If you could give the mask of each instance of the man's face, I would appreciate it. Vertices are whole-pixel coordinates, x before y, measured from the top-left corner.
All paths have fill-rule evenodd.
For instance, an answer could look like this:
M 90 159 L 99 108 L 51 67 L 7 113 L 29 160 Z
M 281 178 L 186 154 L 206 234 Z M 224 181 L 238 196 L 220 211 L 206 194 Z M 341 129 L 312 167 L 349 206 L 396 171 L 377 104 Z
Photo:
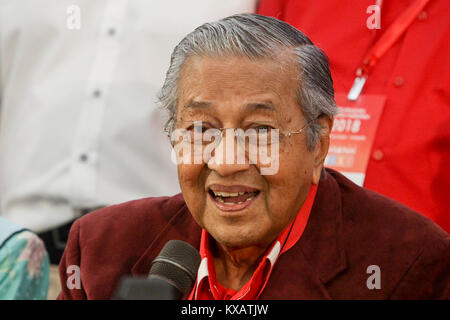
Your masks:
M 261 164 L 235 164 L 217 161 L 217 152 L 200 164 L 178 164 L 179 180 L 183 195 L 189 209 L 197 223 L 208 231 L 214 239 L 224 246 L 232 248 L 241 248 L 253 246 L 265 247 L 274 240 L 277 236 L 295 217 L 307 196 L 311 183 L 317 183 L 317 174 L 322 167 L 317 158 L 324 156 L 315 151 L 308 150 L 306 144 L 306 133 L 301 133 L 286 137 L 280 135 L 279 148 L 279 169 L 275 175 L 261 175 Z M 214 58 L 210 57 L 191 57 L 185 63 L 180 74 L 178 101 L 175 128 L 189 129 L 194 121 L 202 121 L 204 128 L 237 128 L 246 129 L 272 128 L 279 129 L 280 133 L 298 130 L 303 127 L 306 123 L 296 99 L 299 74 L 290 54 L 281 55 L 275 60 L 251 60 L 239 57 Z M 228 153 L 226 145 L 224 149 Z

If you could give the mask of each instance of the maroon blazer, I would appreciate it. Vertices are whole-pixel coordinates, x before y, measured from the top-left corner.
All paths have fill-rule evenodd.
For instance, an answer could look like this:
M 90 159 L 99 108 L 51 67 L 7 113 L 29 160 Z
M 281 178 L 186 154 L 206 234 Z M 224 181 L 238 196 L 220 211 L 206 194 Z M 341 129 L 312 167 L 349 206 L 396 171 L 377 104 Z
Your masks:
M 327 169 L 322 176 L 307 226 L 299 242 L 279 258 L 260 299 L 450 299 L 450 238 L 448 234 L 427 218 L 390 199 L 356 185 L 337 172 Z M 171 197 L 147 198 L 103 208 L 80 218 L 74 223 L 70 232 L 68 243 L 59 267 L 62 289 L 58 299 L 109 299 L 122 276 L 129 275 L 147 275 L 152 262 L 167 241 L 177 239 L 185 241 L 199 249 L 201 230 L 191 216 L 181 194 Z M 79 266 L 81 271 L 81 289 L 69 289 L 65 283 L 72 274 L 73 270 L 67 275 L 66 270 L 71 265 Z M 366 282 L 373 272 L 366 269 L 373 264 L 380 268 L 380 289 L 369 289 Z

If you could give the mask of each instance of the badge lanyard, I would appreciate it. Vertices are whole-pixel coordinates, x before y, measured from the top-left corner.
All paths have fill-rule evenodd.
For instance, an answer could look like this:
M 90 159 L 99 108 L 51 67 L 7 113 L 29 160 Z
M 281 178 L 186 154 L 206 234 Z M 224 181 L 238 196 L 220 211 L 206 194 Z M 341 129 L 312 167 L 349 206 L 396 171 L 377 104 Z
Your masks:
M 377 30 L 373 30 L 371 42 L 368 49 L 356 71 L 356 77 L 351 90 L 347 93 L 335 93 L 335 100 L 340 112 L 336 116 L 330 136 L 330 147 L 324 165 L 339 171 L 356 184 L 363 186 L 376 133 L 386 99 L 385 94 L 362 94 L 363 87 L 373 68 L 380 59 L 404 33 L 427 3 L 430 0 L 412 0 L 412 5 L 408 6 L 388 28 L 376 40 Z M 380 9 L 383 1 L 377 0 L 376 4 Z
M 382 35 L 374 45 L 370 47 L 363 59 L 361 65 L 356 71 L 356 77 L 352 87 L 347 96 L 348 100 L 353 101 L 357 100 L 362 91 L 371 70 L 379 60 L 392 46 L 406 30 L 429 1 L 430 0 L 416 0 L 400 15 Z M 382 1 L 377 1 L 377 4 L 381 9 Z

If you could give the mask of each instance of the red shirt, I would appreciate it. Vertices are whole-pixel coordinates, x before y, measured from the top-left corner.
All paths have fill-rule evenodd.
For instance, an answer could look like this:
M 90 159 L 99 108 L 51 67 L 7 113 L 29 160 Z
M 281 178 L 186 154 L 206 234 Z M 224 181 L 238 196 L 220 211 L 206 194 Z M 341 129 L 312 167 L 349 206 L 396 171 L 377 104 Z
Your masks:
M 257 299 L 264 289 L 278 257 L 291 248 L 299 241 L 308 221 L 309 217 L 317 191 L 317 185 L 311 185 L 309 193 L 302 207 L 293 222 L 279 235 L 266 252 L 260 262 L 251 279 L 238 291 L 223 287 L 217 280 L 214 267 L 214 258 L 210 249 L 210 237 L 206 230 L 202 230 L 200 246 L 201 263 L 198 271 L 196 283 L 188 299 L 191 300 L 253 300 Z
M 429 217 L 450 233 L 450 201 L 448 195 L 450 188 L 450 70 L 450 21 L 448 0 L 434 0 L 429 2 L 402 36 L 387 52 L 374 67 L 366 82 L 363 94 L 386 94 L 386 101 L 372 148 L 372 154 L 368 164 L 364 186 L 392 198 Z M 315 44 L 323 49 L 329 57 L 335 92 L 348 93 L 353 83 L 356 71 L 369 47 L 412 1 L 408 0 L 384 0 L 381 11 L 381 29 L 376 31 L 367 29 L 366 21 L 371 14 L 366 13 L 367 7 L 375 4 L 375 0 L 356 0 L 352 1 L 332 0 L 317 1 L 313 0 L 262 0 L 258 13 L 275 17 L 285 21 L 305 33 Z

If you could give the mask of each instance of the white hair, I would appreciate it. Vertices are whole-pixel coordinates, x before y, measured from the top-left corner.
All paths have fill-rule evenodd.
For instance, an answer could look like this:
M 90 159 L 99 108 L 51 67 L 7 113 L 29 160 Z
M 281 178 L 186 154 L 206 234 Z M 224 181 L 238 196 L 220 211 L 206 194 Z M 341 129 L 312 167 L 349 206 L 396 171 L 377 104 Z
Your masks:
M 334 99 L 334 90 L 327 57 L 322 50 L 315 46 L 303 33 L 286 23 L 274 18 L 253 14 L 238 14 L 213 22 L 204 24 L 187 35 L 175 48 L 171 56 L 171 60 L 164 84 L 159 94 L 159 100 L 163 108 L 169 111 L 169 118 L 164 129 L 171 134 L 174 128 L 178 93 L 178 78 L 184 62 L 191 56 L 240 56 L 252 59 L 273 58 L 278 51 L 292 49 L 297 61 L 300 74 L 297 96 L 298 103 L 307 122 L 317 119 L 320 115 L 325 115 L 331 118 L 338 112 Z M 309 149 L 313 149 L 320 138 L 321 127 L 316 121 L 307 129 L 307 145 Z

